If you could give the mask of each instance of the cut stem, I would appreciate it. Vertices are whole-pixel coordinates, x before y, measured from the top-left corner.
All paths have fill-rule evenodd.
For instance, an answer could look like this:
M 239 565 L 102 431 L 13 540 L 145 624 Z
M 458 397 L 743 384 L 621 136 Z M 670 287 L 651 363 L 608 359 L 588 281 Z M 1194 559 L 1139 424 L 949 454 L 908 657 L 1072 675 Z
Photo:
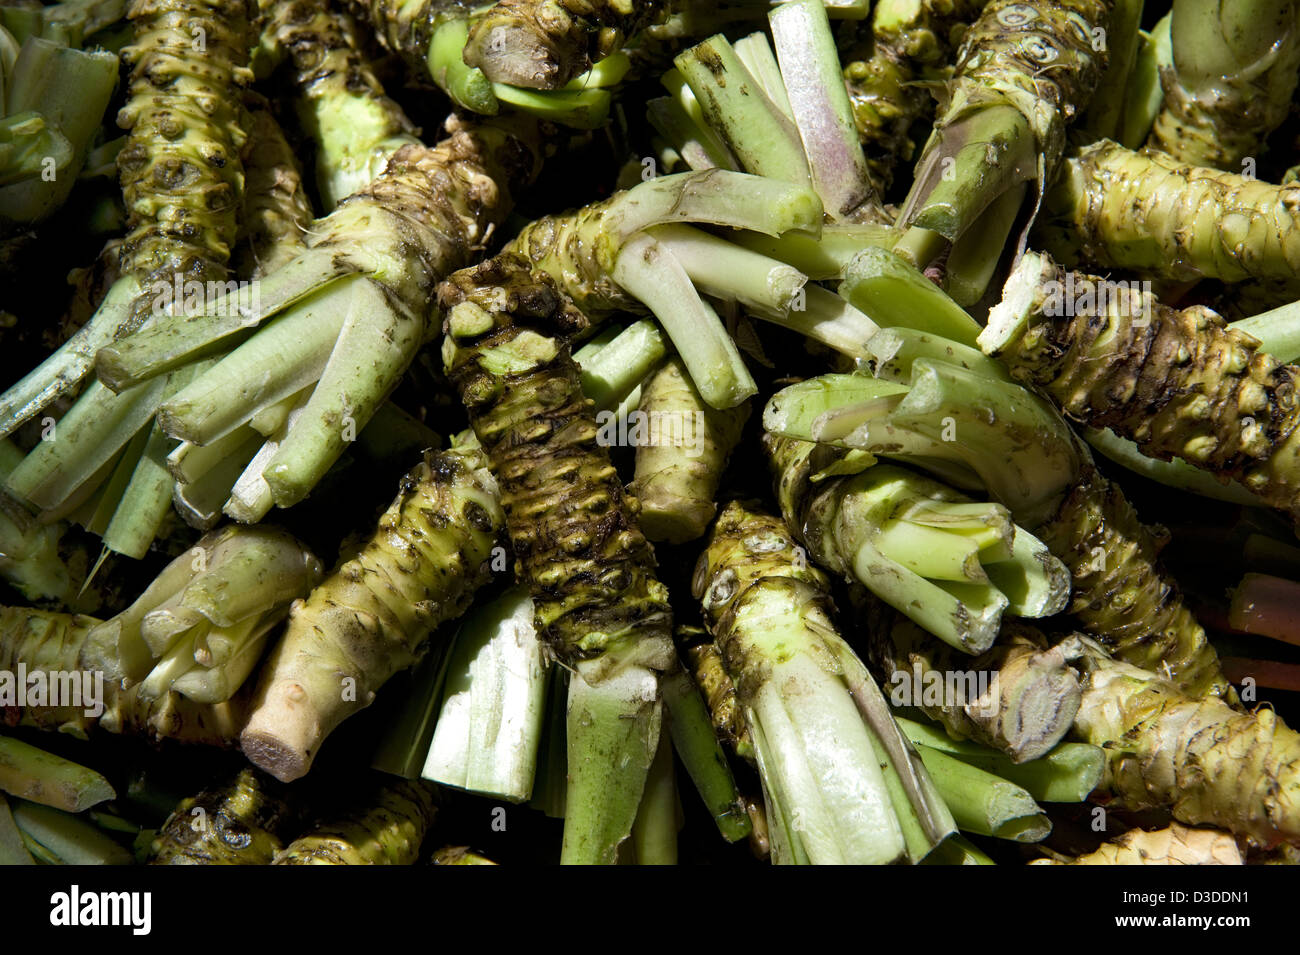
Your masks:
M 583 392 L 592 400 L 598 410 L 608 410 L 618 406 L 662 360 L 666 353 L 666 344 L 655 323 L 648 320 L 639 320 L 621 330 L 611 329 L 617 335 L 598 348 L 592 348 L 590 344 L 574 353 L 574 358 L 581 367 Z
M 683 359 L 695 385 L 708 403 L 716 408 L 732 408 L 757 392 L 757 387 L 746 367 L 737 347 L 714 310 L 698 296 L 680 260 L 648 235 L 638 235 L 625 244 L 615 264 L 613 278 L 630 294 L 636 297 L 654 313 Z
M 25 843 L 24 833 L 17 827 L 8 803 L 3 794 L 0 794 L 0 865 L 8 866 L 21 865 L 32 865 L 37 864 Z
M 831 26 L 821 0 L 793 0 L 777 6 L 768 16 L 793 119 L 803 145 L 813 186 L 821 198 L 827 213 L 834 220 L 850 219 L 871 211 L 875 197 L 863 149 L 859 140 Z
M 793 231 L 776 237 L 738 230 L 727 237 L 730 241 L 769 257 L 787 263 L 815 280 L 833 280 L 841 278 L 850 262 L 867 246 L 887 249 L 893 247 L 899 235 L 891 226 L 869 223 L 839 224 L 832 223 L 824 226 L 819 236 Z
M 594 686 L 578 676 L 571 677 L 567 715 L 569 783 L 567 787 L 562 865 L 615 864 L 620 846 L 632 833 L 649 772 L 659 745 L 662 713 L 654 671 L 632 665 Z
M 113 787 L 100 773 L 47 752 L 12 737 L 0 736 L 0 791 L 69 812 L 78 813 L 100 803 L 117 798 Z
M 80 817 L 57 809 L 21 800 L 15 800 L 12 804 L 13 820 L 22 833 L 63 864 L 72 865 L 130 865 L 133 861 L 130 853 L 96 826 Z
M 849 264 L 839 289 L 840 295 L 882 327 L 904 326 L 953 340 L 968 346 L 974 345 L 981 327 L 937 286 L 893 252 L 870 247 L 865 249 Z
M 49 432 L 51 440 L 43 440 L 9 476 L 6 486 L 15 495 L 42 509 L 55 509 L 112 460 L 137 432 L 147 425 L 158 407 L 165 390 L 165 379 L 140 385 L 120 395 L 115 395 L 98 382 L 92 382 L 73 406 Z
M 631 847 L 638 865 L 677 865 L 677 848 L 678 834 L 677 813 L 679 804 L 674 772 L 673 749 L 668 734 L 661 732 L 655 756 L 650 766 L 637 815 L 631 831 Z
M 431 781 L 514 802 L 525 802 L 532 794 L 549 679 L 543 648 L 533 623 L 534 604 L 526 588 L 516 587 L 468 616 L 460 626 L 447 662 L 436 725 L 421 775 Z
M 283 315 L 259 330 L 259 334 L 225 356 L 194 382 L 163 405 L 159 418 L 168 435 L 203 446 L 232 432 L 258 412 L 280 402 L 320 379 L 348 313 L 341 303 L 351 297 L 351 287 L 339 281 L 302 309 Z
M 917 747 L 920 757 L 958 825 L 964 832 L 1021 842 L 1040 842 L 1051 833 L 1051 822 L 1031 796 L 1022 788 L 1001 778 L 941 752 L 922 745 Z
M 726 756 L 714 730 L 706 703 L 691 678 L 683 669 L 666 672 L 661 681 L 661 689 L 668 712 L 668 724 L 674 748 L 714 819 L 722 836 L 730 843 L 749 837 L 752 826 Z
M 1300 583 L 1260 573 L 1247 573 L 1232 592 L 1228 621 L 1232 628 L 1242 632 L 1256 634 L 1300 646 Z
M 942 728 L 896 716 L 896 720 L 904 733 L 914 744 L 937 750 L 1022 787 L 1037 801 L 1055 803 L 1082 803 L 1101 782 L 1106 756 L 1099 747 L 1084 743 L 1062 742 L 1041 756 L 1025 762 L 1017 762 L 1005 754 L 971 741 L 953 740 Z
M 678 55 L 674 62 L 699 104 L 706 122 L 719 134 L 747 172 L 803 186 L 811 185 L 809 166 L 797 128 L 767 96 L 762 87 L 740 60 L 729 42 L 720 33 Z

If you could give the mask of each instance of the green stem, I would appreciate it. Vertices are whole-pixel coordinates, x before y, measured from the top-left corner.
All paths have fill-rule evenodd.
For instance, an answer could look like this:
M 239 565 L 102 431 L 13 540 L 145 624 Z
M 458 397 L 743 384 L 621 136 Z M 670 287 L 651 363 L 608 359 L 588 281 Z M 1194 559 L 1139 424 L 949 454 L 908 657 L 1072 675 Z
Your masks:
M 69 812 L 76 813 L 117 797 L 109 782 L 99 773 L 10 737 L 0 735 L 0 791 Z
M 39 113 L 28 111 L 0 119 L 0 187 L 30 179 L 40 175 L 44 168 L 56 169 L 60 166 L 66 167 L 71 160 L 72 146 L 56 126 L 49 125 Z
M 656 226 L 651 234 L 677 257 L 698 289 L 714 297 L 738 301 L 759 317 L 797 332 L 853 357 L 862 357 L 866 341 L 876 332 L 877 326 L 856 308 L 849 306 L 821 287 L 809 284 L 807 277 L 795 269 L 761 253 L 688 226 Z
M 917 270 L 925 269 L 949 247 L 951 241 L 939 232 L 916 226 L 910 226 L 893 243 L 893 250 L 907 263 Z
M 539 743 L 542 736 L 549 674 L 533 620 L 534 604 L 526 588 L 516 587 L 466 617 L 458 630 L 446 666 L 437 721 L 421 775 L 434 782 L 516 802 L 527 801 L 533 790 Z
M 259 661 L 266 646 L 271 629 L 283 619 L 283 613 L 271 613 L 258 618 L 250 618 L 225 629 L 220 635 L 226 646 L 234 645 L 235 649 L 229 650 L 222 661 L 211 666 L 200 665 L 179 676 L 173 683 L 172 689 L 197 703 L 216 704 L 229 700 L 236 694 Z M 195 644 L 194 656 L 204 654 L 205 650 L 200 641 Z M 212 630 L 202 636 L 210 645 L 214 634 Z
M 1188 463 L 1180 458 L 1163 461 L 1146 456 L 1132 440 L 1120 436 L 1108 429 L 1086 428 L 1081 431 L 1088 444 L 1107 458 L 1142 476 L 1162 484 L 1213 499 L 1249 507 L 1268 506 L 1261 498 L 1236 481 L 1222 483 L 1213 475 Z
M 5 83 L 7 116 L 36 112 L 66 141 L 69 149 L 58 157 L 64 161 L 55 166 L 52 177 L 45 175 L 45 163 L 41 175 L 0 188 L 0 227 L 15 225 L 25 227 L 45 219 L 65 203 L 76 181 L 90 143 L 100 128 L 105 111 L 114 92 L 118 76 L 118 57 L 103 51 L 84 51 L 33 37 L 24 43 Z
M 1036 178 L 1042 186 L 1053 177 L 1065 146 L 1067 121 L 1084 112 L 1101 78 L 1108 55 L 1093 42 L 1110 23 L 1111 4 L 1105 0 L 1062 0 L 1049 4 L 1024 4 L 1008 0 L 991 0 L 964 36 L 960 60 L 942 98 L 945 106 L 917 167 L 915 178 L 899 220 L 902 224 L 936 231 L 952 242 L 959 238 L 1002 193 L 1022 182 Z
M 50 439 L 42 441 L 9 476 L 7 487 L 14 494 L 42 509 L 54 509 L 101 470 L 141 428 L 148 424 L 165 391 L 165 379 L 139 385 L 117 396 L 97 382 L 92 382 L 74 405 L 53 428 Z
M 853 219 L 872 212 L 875 196 L 867 163 L 858 135 L 830 24 L 821 0 L 792 0 L 775 8 L 769 18 L 794 123 L 801 138 L 813 185 L 832 220 Z
M 673 254 L 647 235 L 638 235 L 624 245 L 615 264 L 613 278 L 629 293 L 646 305 L 656 316 L 681 356 L 699 392 L 710 405 L 716 408 L 733 408 L 758 391 L 737 347 L 714 310 L 700 298 L 682 264 Z
M 192 548 L 168 564 L 136 601 L 119 614 L 99 624 L 91 634 L 90 643 L 110 649 L 118 678 L 137 683 L 157 670 L 157 659 L 168 656 L 167 674 L 157 672 L 153 685 L 163 690 L 195 662 L 207 667 L 220 667 L 235 660 L 239 653 L 285 616 L 293 599 L 304 596 L 321 575 L 320 562 L 289 534 L 275 529 L 229 527 L 203 536 Z M 186 655 L 176 653 L 178 645 L 188 640 L 192 643 Z M 188 664 L 182 669 L 182 658 L 188 655 Z
M 171 507 L 175 481 L 166 468 L 166 459 L 174 443 L 154 422 L 138 462 L 108 525 L 103 534 L 104 545 L 109 551 L 140 560 L 146 555 Z
M 793 266 L 813 280 L 834 280 L 842 277 L 847 267 L 867 246 L 887 249 L 893 247 L 898 236 L 896 231 L 890 226 L 868 223 L 842 224 L 829 223 L 823 227 L 819 236 L 793 231 L 775 237 L 746 231 L 738 231 L 728 236 L 729 241 Z
M 662 716 L 654 672 L 642 667 L 630 666 L 594 686 L 579 676 L 570 679 L 567 719 L 569 783 L 567 788 L 562 865 L 615 864 L 619 846 L 631 835 L 644 792 L 646 779 L 658 748 Z
M 706 703 L 688 674 L 681 669 L 668 672 L 660 681 L 669 718 L 668 724 L 675 750 L 709 810 L 722 836 L 730 843 L 749 837 L 752 827 L 726 756 L 713 728 Z
M 67 32 L 69 45 L 80 46 L 84 39 L 121 21 L 127 14 L 128 0 L 61 0 L 42 9 L 42 19 L 46 29 L 57 27 Z
M 63 506 L 76 500 L 92 484 L 98 484 L 97 489 L 91 491 L 83 506 L 72 513 L 72 519 L 81 524 L 88 532 L 101 536 L 105 533 L 139 463 L 153 428 L 151 421 L 140 429 L 114 461 L 110 469 L 92 476 Z
M 611 93 L 602 89 L 538 91 L 494 83 L 493 90 L 499 100 L 540 119 L 580 129 L 596 129 L 605 124 L 612 102 Z
M 202 376 L 164 404 L 159 416 L 165 430 L 174 437 L 200 445 L 211 443 L 234 431 L 257 412 L 278 403 L 321 378 L 348 314 L 352 291 L 350 283 L 336 282 L 298 308 L 273 320 L 249 340 L 225 356 Z
M 194 483 L 210 472 L 229 456 L 237 456 L 242 446 L 252 438 L 261 436 L 252 427 L 242 426 L 222 437 L 203 446 L 186 442 L 180 443 L 167 457 L 167 468 L 178 483 L 186 484 Z
M 1035 175 L 1034 139 L 1029 124 L 1019 111 L 1009 106 L 995 106 L 972 114 L 966 119 L 946 129 L 936 148 L 928 147 L 917 169 L 916 179 L 898 221 L 936 233 L 949 241 L 956 241 L 1001 194 Z M 917 265 L 928 264 L 928 260 L 918 254 Z M 935 240 L 930 239 L 925 247 L 928 253 Z
M 987 356 L 977 348 L 962 345 L 939 336 L 908 328 L 896 327 L 883 330 L 871 339 L 868 350 L 877 377 L 893 383 L 905 383 L 911 381 L 914 360 L 941 361 L 954 364 L 992 380 L 1013 383 L 1009 373 L 1000 362 Z
M 809 166 L 797 128 L 768 97 L 737 56 L 728 41 L 720 34 L 678 55 L 673 61 L 698 101 L 706 122 L 719 134 L 747 172 L 807 187 L 811 184 Z
M 973 346 L 980 330 L 978 323 L 940 289 L 898 255 L 883 249 L 870 247 L 865 249 L 849 264 L 838 293 L 882 327 L 901 326 L 909 327 Z
M 247 524 L 256 523 L 264 518 L 274 506 L 274 498 L 270 487 L 264 477 L 265 468 L 277 451 L 286 431 L 282 430 L 267 440 L 255 453 L 243 471 L 229 488 L 229 496 L 221 511 L 232 519 Z M 301 403 L 290 418 L 290 426 L 306 402 L 304 397 Z
M 851 358 L 862 359 L 870 353 L 868 344 L 879 331 L 879 326 L 863 312 L 839 296 L 818 285 L 808 283 L 803 290 L 802 308 L 793 307 L 775 318 L 758 313 L 762 317 L 823 344 Z
M 7 801 L 2 793 L 0 793 L 0 865 L 8 866 L 36 864 L 25 842 L 26 838 L 15 822 Z
M 1260 350 L 1269 353 L 1283 363 L 1292 363 L 1300 359 L 1300 302 L 1295 302 L 1231 323 L 1231 328 L 1251 335 L 1260 341 Z
M 631 845 L 638 865 L 677 865 L 678 826 L 677 821 L 678 800 L 673 761 L 673 748 L 668 735 L 661 732 L 655 756 L 650 766 L 636 819 L 631 831 Z
M 621 330 L 611 329 L 617 335 L 601 347 L 579 349 L 573 356 L 581 368 L 583 393 L 594 402 L 597 410 L 608 410 L 622 403 L 663 359 L 667 352 L 665 342 L 654 321 L 640 320 Z
M 1016 762 L 1010 757 L 991 748 L 974 742 L 954 740 L 940 727 L 895 716 L 898 725 L 913 744 L 939 751 L 1024 788 L 1037 802 L 1076 803 L 1085 801 L 1101 781 L 1105 760 L 1104 752 L 1098 747 L 1084 743 L 1062 742 L 1040 757 L 1026 762 Z
M 947 361 L 916 357 L 911 363 L 910 386 L 852 376 L 825 376 L 785 388 L 772 398 L 764 412 L 764 425 L 768 432 L 882 454 L 922 455 L 962 465 L 978 476 L 991 498 L 1007 506 L 1018 524 L 1033 528 L 1055 514 L 1062 498 L 1082 472 L 1084 450 L 1057 413 L 1017 385 L 985 377 Z
M 255 302 L 241 302 L 238 296 L 220 295 L 206 304 L 201 314 L 165 313 L 154 318 L 147 326 L 116 343 L 105 343 L 95 358 L 96 373 L 107 386 L 119 391 L 201 357 L 232 348 L 254 328 L 286 309 L 295 312 L 318 309 L 325 313 L 325 321 L 331 321 L 331 293 L 338 294 L 330 285 L 347 273 L 344 264 L 307 251 L 273 273 L 257 280 Z
M 995 865 L 995 861 L 959 834 L 948 839 L 923 861 L 923 864 L 940 865 Z
M 550 819 L 564 818 L 568 782 L 567 761 L 567 733 L 566 718 L 569 693 L 569 672 L 561 667 L 550 667 L 551 677 L 547 690 L 546 708 L 530 807 L 540 811 Z
M 935 749 L 923 745 L 916 747 L 922 761 L 961 830 L 970 833 L 1021 842 L 1040 842 L 1051 832 L 1051 822 L 1027 791 L 1014 784 Z
M 919 863 L 946 839 L 955 835 L 955 821 L 946 807 L 939 792 L 889 711 L 885 698 L 864 664 L 846 641 L 837 636 L 826 642 L 844 675 L 845 681 L 862 717 L 874 731 L 873 746 L 882 769 L 895 811 L 901 824 L 910 862 Z
M 679 100 L 668 97 L 657 97 L 646 102 L 647 119 L 657 132 L 675 148 L 685 162 L 694 170 L 713 168 L 724 168 L 738 171 L 738 166 L 723 142 L 709 126 L 698 123 L 686 112 Z
M 158 700 L 167 694 L 179 679 L 200 666 L 196 660 L 197 641 L 206 625 L 203 621 L 190 630 L 184 631 L 158 657 L 154 666 L 138 686 L 139 697 L 146 700 Z
M 289 431 L 263 472 L 277 506 L 288 507 L 304 499 L 360 432 L 409 366 L 424 339 L 424 323 L 395 305 L 387 291 L 374 280 L 350 279 L 338 283 L 352 293 L 348 310 L 319 381 L 295 425 Z
M 1136 62 L 1141 33 L 1140 28 L 1145 0 L 1114 0 L 1104 37 L 1108 52 L 1108 62 L 1100 83 L 1081 125 L 1084 133 L 1091 139 L 1118 139 L 1122 114 L 1135 99 L 1131 81 Z
M 943 280 L 945 290 L 957 304 L 967 308 L 973 306 L 983 298 L 1006 251 L 1007 241 L 1024 203 L 1027 184 L 1011 187 L 996 199 L 981 218 L 979 227 L 969 231 L 955 242 L 944 267 Z
M 64 864 L 77 865 L 128 865 L 132 863 L 131 853 L 97 827 L 77 816 L 52 808 L 25 801 L 15 801 L 12 808 L 13 819 L 20 830 Z
M 499 110 L 499 103 L 493 89 L 494 85 L 479 68 L 467 66 L 462 55 L 469 33 L 468 19 L 448 16 L 435 28 L 428 48 L 427 63 L 429 74 L 436 84 L 461 108 L 484 115 L 495 115 Z
M 177 512 L 189 526 L 201 531 L 210 530 L 220 522 L 224 507 L 230 500 L 234 487 L 263 444 L 261 435 L 246 435 L 230 455 L 221 460 L 210 470 L 191 482 L 176 481 L 173 493 L 173 504 Z
M 1172 54 L 1170 32 L 1170 14 L 1166 14 L 1149 34 L 1142 32 L 1116 139 L 1126 148 L 1137 149 L 1145 142 L 1163 105 L 1164 94 L 1160 77 L 1161 66 L 1172 64 Z
M 733 46 L 737 56 L 760 85 L 763 91 L 784 116 L 793 122 L 795 118 L 784 79 L 776 57 L 765 33 L 755 32 L 737 40 Z
M 98 351 L 113 342 L 120 326 L 127 318 L 129 306 L 139 293 L 139 286 L 134 278 L 126 277 L 115 282 L 90 320 L 34 370 L 0 396 L 0 435 L 6 436 L 56 398 L 73 389 L 94 366 Z
M 693 584 L 737 691 L 737 698 L 753 741 L 767 809 L 773 857 L 780 864 L 870 863 L 909 859 L 917 862 L 952 831 L 952 820 L 891 719 L 882 696 L 862 664 L 837 633 L 829 617 L 828 578 L 800 557 L 801 551 L 779 520 L 731 503 L 719 518 Z
M 112 812 L 92 810 L 88 814 L 90 819 L 99 827 L 108 832 L 122 833 L 137 836 L 141 831 L 142 827 L 136 823 Z
M 648 230 L 648 234 L 674 254 L 699 290 L 715 298 L 737 301 L 764 317 L 779 317 L 788 312 L 799 291 L 804 288 L 807 278 L 792 267 L 754 252 L 694 227 L 682 225 L 661 225 Z
M 408 692 L 392 719 L 385 725 L 371 758 L 371 768 L 407 779 L 422 777 L 438 721 L 442 702 L 442 689 L 451 647 L 436 642 L 411 672 Z

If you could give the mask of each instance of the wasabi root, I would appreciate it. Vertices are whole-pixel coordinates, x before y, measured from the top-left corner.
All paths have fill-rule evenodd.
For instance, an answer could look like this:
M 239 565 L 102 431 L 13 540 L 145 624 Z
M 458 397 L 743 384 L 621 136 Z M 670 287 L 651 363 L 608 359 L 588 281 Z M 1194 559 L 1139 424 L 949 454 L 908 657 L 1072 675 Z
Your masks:
M 21 664 L 29 674 L 37 670 L 77 675 L 71 685 L 82 690 L 80 705 L 52 705 L 48 698 L 35 698 L 29 693 L 26 705 L 17 707 L 17 725 L 67 733 L 85 739 L 94 727 L 113 733 L 234 748 L 248 713 L 249 686 L 228 700 L 215 704 L 199 704 L 172 690 L 152 699 L 141 695 L 139 685 L 123 690 L 116 675 L 122 670 L 113 648 L 89 636 L 103 622 L 88 616 L 9 607 L 0 609 L 0 669 L 17 674 Z
M 1208 637 L 1157 560 L 1167 536 L 1142 524 L 1120 487 L 1097 471 L 1086 448 L 1051 406 L 1012 382 L 999 364 L 974 350 L 930 335 L 892 335 L 879 352 L 877 370 L 887 380 L 828 375 L 785 388 L 770 400 L 764 412 L 764 426 L 770 433 L 908 459 L 966 487 L 982 488 L 1065 565 L 1073 585 L 1068 610 L 1121 660 L 1158 670 L 1192 693 L 1233 697 Z
M 915 146 L 909 137 L 910 127 L 931 110 L 931 96 L 922 81 L 931 78 L 928 74 L 943 69 L 954 51 L 959 35 L 974 21 L 989 0 L 877 0 L 872 13 L 869 34 L 849 51 L 843 71 L 856 125 L 878 193 L 883 194 L 892 184 L 896 166 L 913 158 Z
M 1034 860 L 1029 864 L 1046 865 L 1244 865 L 1245 861 L 1236 840 L 1230 834 L 1216 829 L 1188 827 L 1175 823 L 1166 828 L 1150 831 L 1135 829 L 1091 852 L 1069 859 L 1050 858 Z
M 271 651 L 260 676 L 254 710 L 241 736 L 241 747 L 253 763 L 285 782 L 306 775 L 323 741 L 343 720 L 371 704 L 378 689 L 394 674 L 414 663 L 431 632 L 439 623 L 460 616 L 489 573 L 488 563 L 504 520 L 484 454 L 472 440 L 455 449 L 434 453 L 403 480 L 400 492 L 359 554 L 343 563 L 305 598 L 292 604 L 286 630 Z
M 890 716 L 880 691 L 832 623 L 828 579 L 810 563 L 780 520 L 733 501 L 721 512 L 695 570 L 693 588 L 736 688 L 736 698 L 753 741 L 764 794 L 774 861 L 783 864 L 874 863 L 921 859 L 952 833 L 954 824 L 931 781 Z
M 557 89 L 588 69 L 595 61 L 618 50 L 627 38 L 666 15 L 668 4 L 662 0 L 503 0 L 472 19 L 468 39 L 463 55 L 466 65 L 479 68 L 493 81 L 534 89 Z
M 1300 839 L 1300 735 L 1284 725 L 1271 708 L 1262 707 L 1252 713 L 1242 713 L 1219 699 L 1191 697 L 1154 673 L 1112 659 L 1096 644 L 1083 638 L 1084 696 L 1074 725 L 1079 738 L 1108 750 L 1107 772 L 1101 788 L 1124 808 L 1167 807 L 1178 821 L 1188 825 L 1210 825 L 1224 828 L 1263 849 Z
M 231 781 L 182 800 L 163 825 L 151 846 L 150 865 L 267 865 L 283 844 L 283 839 L 297 822 L 295 808 L 287 801 L 285 791 L 272 780 L 251 767 L 242 770 Z
M 1236 172 L 1188 165 L 1159 152 L 1137 153 L 1105 140 L 1084 147 L 1065 161 L 1044 201 L 1044 212 L 1037 225 L 1038 245 L 1065 266 L 1136 271 L 1146 276 L 1181 282 L 1210 277 L 1233 283 L 1249 280 L 1292 280 L 1300 264 L 1299 218 L 1300 184 L 1276 185 Z
M 636 476 L 629 490 L 641 504 L 640 525 L 649 540 L 678 544 L 701 537 L 716 512 L 715 496 L 731 451 L 736 447 L 750 411 L 747 404 L 724 410 L 711 409 L 695 389 L 679 359 L 674 358 L 650 377 L 643 387 L 639 411 L 648 432 L 644 441 L 636 445 Z
M 994 643 L 1003 612 L 1033 617 L 1052 615 L 1064 607 L 1069 593 L 1069 578 L 1061 562 L 1049 554 L 1045 546 L 1014 524 L 1003 506 L 975 502 L 930 478 L 897 466 L 840 460 L 811 443 L 770 437 L 765 440 L 776 481 L 783 515 L 816 562 L 851 580 L 856 580 L 947 643 L 969 654 L 983 653 Z
M 1292 391 L 1300 370 L 1261 351 L 1257 339 L 1227 326 L 1219 316 L 1201 305 L 1175 310 L 1128 283 L 1115 284 L 1093 275 L 1067 272 L 1045 255 L 1027 252 L 1016 265 L 1000 305 L 993 310 L 979 341 L 986 352 L 1000 358 L 1018 379 L 1049 394 L 1069 417 L 1134 440 L 1145 455 L 1165 460 L 1177 457 L 1224 479 L 1233 478 L 1274 506 L 1300 518 L 1300 466 L 1297 462 L 1300 416 Z
M 433 822 L 435 811 L 431 790 L 420 781 L 401 781 L 377 787 L 346 813 L 330 817 L 298 837 L 275 855 L 272 865 L 413 865 L 418 857 L 421 845 Z

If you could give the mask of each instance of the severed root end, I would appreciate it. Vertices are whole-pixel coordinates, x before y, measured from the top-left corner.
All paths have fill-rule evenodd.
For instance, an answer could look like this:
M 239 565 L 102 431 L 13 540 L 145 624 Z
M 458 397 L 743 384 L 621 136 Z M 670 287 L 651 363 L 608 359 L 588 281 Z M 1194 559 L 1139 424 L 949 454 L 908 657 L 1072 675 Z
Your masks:
M 282 782 L 290 782 L 300 778 L 307 773 L 327 731 L 311 698 L 302 685 L 292 681 L 273 684 L 265 693 L 240 736 L 240 748 L 252 763 Z
M 644 535 L 651 541 L 680 544 L 695 540 L 703 536 L 716 512 L 714 502 L 683 499 L 659 500 L 648 496 L 640 498 L 641 508 L 639 524 Z
M 978 336 L 977 343 L 984 353 L 995 357 L 1021 337 L 1025 330 L 1034 304 L 1035 294 L 1045 271 L 1053 266 L 1046 257 L 1031 251 L 1026 251 L 1014 265 L 1006 281 L 1001 301 L 990 309 L 985 329 Z
M 465 63 L 478 68 L 492 81 L 531 89 L 549 90 L 561 87 L 580 72 L 576 64 L 565 63 L 566 58 L 537 31 L 522 23 L 488 21 L 474 26 L 464 52 Z
M 1066 662 L 1073 654 L 1065 643 L 1047 651 L 1008 659 L 999 675 L 999 684 L 1002 688 L 1001 735 L 1007 745 L 1007 753 L 1018 763 L 1031 761 L 1044 755 L 1059 743 L 1070 729 L 1080 706 L 1081 693 L 1078 675 Z

